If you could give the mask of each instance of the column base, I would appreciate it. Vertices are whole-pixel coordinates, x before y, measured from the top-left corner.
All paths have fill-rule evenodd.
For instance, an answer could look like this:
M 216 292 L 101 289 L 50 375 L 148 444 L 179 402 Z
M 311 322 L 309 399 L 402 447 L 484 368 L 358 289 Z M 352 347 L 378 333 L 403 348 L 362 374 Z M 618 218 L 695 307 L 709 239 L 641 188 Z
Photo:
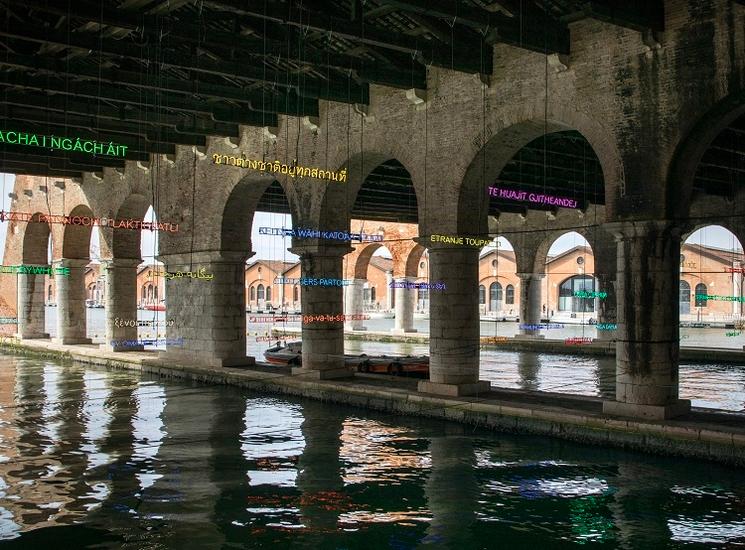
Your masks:
M 640 418 L 645 418 L 661 420 L 672 418 L 690 413 L 691 405 L 691 401 L 686 399 L 680 399 L 675 403 L 664 405 L 646 405 L 620 402 L 616 401 L 603 401 L 603 413 L 613 415 Z
M 302 367 L 294 367 L 292 370 L 292 376 L 298 376 L 308 380 L 322 380 L 344 378 L 348 378 L 353 376 L 352 371 L 346 367 L 341 368 L 320 370 L 316 369 L 310 369 Z
M 438 383 L 427 380 L 419 380 L 417 391 L 421 393 L 426 393 L 453 397 L 468 396 L 484 393 L 491 391 L 491 384 L 487 381 L 479 381 L 474 383 L 456 384 Z
M 47 333 L 40 333 L 22 336 L 20 333 L 15 333 L 13 336 L 18 339 L 22 340 L 39 339 L 50 339 L 50 335 Z
M 418 333 L 417 329 L 404 329 L 394 328 L 392 329 L 391 330 L 391 334 L 396 335 L 400 335 L 402 336 L 406 334 L 413 333 Z
M 92 344 L 92 339 L 90 338 L 64 337 L 60 338 L 56 337 L 52 339 L 52 343 L 65 345 L 82 344 Z

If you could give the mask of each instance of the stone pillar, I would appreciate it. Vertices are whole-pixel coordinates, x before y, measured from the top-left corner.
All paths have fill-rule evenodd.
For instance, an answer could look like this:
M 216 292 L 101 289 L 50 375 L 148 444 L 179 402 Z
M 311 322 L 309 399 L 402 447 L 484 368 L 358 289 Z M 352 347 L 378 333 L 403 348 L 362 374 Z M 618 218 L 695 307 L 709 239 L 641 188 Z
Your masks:
M 320 379 L 346 377 L 351 375 L 351 370 L 344 365 L 344 337 L 342 321 L 320 321 L 302 322 L 302 367 L 293 367 L 293 374 Z M 318 279 L 343 279 L 343 266 L 342 257 L 353 250 L 347 245 L 333 245 L 293 247 L 289 251 L 300 256 L 301 278 Z M 344 313 L 343 294 L 344 290 L 342 286 L 323 286 L 310 284 L 301 287 L 302 316 L 338 315 Z
M 57 336 L 52 341 L 61 344 L 91 344 L 91 339 L 87 337 L 87 332 L 85 278 L 85 266 L 89 263 L 89 259 L 61 259 L 53 262 L 54 268 L 69 268 L 69 275 L 55 274 L 57 301 Z
M 490 382 L 479 381 L 479 368 L 480 350 L 479 346 L 480 328 L 478 309 L 478 249 L 467 247 L 449 247 L 445 245 L 433 245 L 429 250 L 430 283 L 444 283 L 445 290 L 430 290 L 430 379 L 419 381 L 418 391 L 454 396 L 469 395 L 490 391 Z
M 537 325 L 541 323 L 541 283 L 546 274 L 528 273 L 518 273 L 520 280 L 520 325 Z M 534 339 L 544 338 L 540 331 L 536 330 L 520 329 L 519 337 L 526 337 Z M 547 306 L 547 316 L 550 315 L 549 303 Z
M 386 271 L 386 286 L 387 290 L 386 297 L 387 310 L 393 310 L 394 306 L 394 290 L 395 290 L 392 286 L 393 279 L 393 275 L 391 271 Z
M 18 305 L 17 309 L 18 329 L 17 337 L 22 339 L 49 338 L 49 334 L 45 332 L 45 276 L 24 273 L 17 275 L 18 293 Z
M 104 261 L 105 279 L 105 311 L 106 315 L 105 342 L 100 348 L 109 351 L 125 351 L 142 350 L 144 346 L 130 347 L 124 347 L 119 344 L 112 346 L 111 341 L 137 340 L 138 336 L 137 319 L 137 269 L 142 260 L 138 259 L 127 259 L 117 258 Z M 132 322 L 134 322 L 134 326 L 123 326 Z
M 413 325 L 416 300 L 416 289 L 402 286 L 395 288 L 395 326 L 391 331 L 392 333 L 402 335 L 406 333 L 417 332 Z M 416 283 L 416 277 L 401 277 L 394 279 L 393 283 L 403 285 Z
M 364 309 L 364 279 L 354 279 L 352 284 L 344 288 L 344 312 L 346 316 L 361 315 Z M 366 330 L 361 319 L 357 320 L 353 320 L 345 322 L 345 328 L 353 330 Z
M 616 360 L 616 401 L 604 401 L 603 412 L 619 415 L 663 419 L 685 414 L 690 411 L 690 401 L 678 399 L 679 324 L 678 319 L 679 268 L 680 230 L 666 222 L 630 222 L 609 224 L 618 244 L 617 269 L 618 274 L 617 287 L 619 297 Z
M 245 276 L 244 271 L 247 253 L 211 251 L 188 254 L 160 255 L 159 260 L 165 263 L 164 270 L 171 272 L 201 272 L 206 276 L 213 275 L 212 279 L 186 277 L 166 279 L 167 319 L 175 322 L 166 328 L 166 340 L 183 340 L 182 346 L 166 345 L 166 351 L 159 354 L 163 359 L 219 367 L 255 365 L 255 358 L 246 356 Z

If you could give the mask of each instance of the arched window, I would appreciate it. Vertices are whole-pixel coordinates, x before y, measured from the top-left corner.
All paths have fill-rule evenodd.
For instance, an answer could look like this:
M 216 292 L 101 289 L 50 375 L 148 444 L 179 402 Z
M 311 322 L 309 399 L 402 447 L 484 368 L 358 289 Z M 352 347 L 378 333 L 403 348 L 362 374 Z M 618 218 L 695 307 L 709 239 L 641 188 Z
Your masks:
M 299 290 L 298 286 L 294 286 L 293 289 L 293 300 L 294 302 L 298 302 L 299 300 Z
M 514 303 L 514 296 L 515 292 L 514 290 L 514 286 L 510 284 L 511 285 L 507 285 L 506 290 L 506 304 L 513 305 Z
M 154 289 L 154 298 L 156 302 L 158 299 L 158 286 L 155 286 Z
M 376 289 L 374 286 L 370 288 L 370 294 L 371 302 L 375 302 L 376 298 Z
M 151 301 L 152 301 L 153 295 L 153 289 L 152 285 L 148 285 L 148 292 L 147 290 L 148 300 Z
M 585 275 L 579 275 L 568 278 L 561 283 L 559 290 L 559 302 L 558 307 L 559 311 L 584 312 L 592 312 L 595 308 L 595 298 L 585 298 L 575 297 L 574 294 L 581 291 L 591 292 L 595 292 L 595 281 L 593 277 Z
M 253 287 L 250 287 L 250 301 L 254 301 L 255 299 L 255 287 L 251 286 Z
M 495 282 L 490 285 L 490 311 L 497 311 L 502 308 L 503 292 L 501 284 L 499 282 Z
M 707 286 L 702 283 L 698 283 L 695 288 L 695 307 L 707 307 L 708 297 L 708 293 Z
M 257 299 L 258 301 L 262 301 L 265 299 L 265 295 L 264 286 L 260 283 L 257 288 Z
M 691 299 L 690 292 L 690 285 L 685 281 L 681 279 L 679 287 L 679 292 L 680 314 L 690 314 L 690 303 Z
M 486 302 L 486 290 L 484 285 L 479 285 L 479 304 L 485 304 Z
M 143 286 L 142 289 L 142 299 L 143 301 L 146 300 L 146 286 Z
M 271 287 L 267 285 L 266 290 L 266 301 L 269 302 L 271 301 Z

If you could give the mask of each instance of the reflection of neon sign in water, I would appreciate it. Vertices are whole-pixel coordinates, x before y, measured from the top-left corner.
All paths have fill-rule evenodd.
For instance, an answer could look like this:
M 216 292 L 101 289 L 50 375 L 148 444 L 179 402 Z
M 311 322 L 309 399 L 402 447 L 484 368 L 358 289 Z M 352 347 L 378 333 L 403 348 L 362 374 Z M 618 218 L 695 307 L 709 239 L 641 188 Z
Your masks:
M 577 208 L 577 201 L 569 198 L 551 195 L 529 193 L 526 191 L 519 191 L 494 187 L 489 187 L 489 193 L 492 197 L 520 201 L 527 201 L 538 204 L 547 204 L 555 206 L 560 206 L 570 208 Z

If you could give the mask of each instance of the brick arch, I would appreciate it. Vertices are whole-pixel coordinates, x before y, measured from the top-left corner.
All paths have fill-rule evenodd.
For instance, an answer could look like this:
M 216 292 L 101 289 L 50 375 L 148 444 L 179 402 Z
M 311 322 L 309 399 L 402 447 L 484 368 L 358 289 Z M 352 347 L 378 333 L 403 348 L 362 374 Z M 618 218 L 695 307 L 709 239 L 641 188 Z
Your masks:
M 372 257 L 377 250 L 384 246 L 376 242 L 357 248 L 353 254 L 357 257 L 349 259 L 354 261 L 353 268 L 353 275 L 355 279 L 367 279 L 367 276 L 369 264 Z
M 134 231 L 130 229 L 116 227 L 109 230 L 112 232 L 112 250 L 114 258 L 123 258 L 140 259 L 141 253 L 141 231 Z M 116 219 L 135 219 L 144 220 L 146 214 L 148 209 L 151 205 L 150 201 L 146 196 L 136 193 L 132 193 L 121 203 L 115 216 Z
M 419 263 L 426 249 L 425 247 L 417 243 L 409 251 L 406 260 L 404 275 L 407 277 L 417 277 L 418 275 Z
M 699 165 L 705 152 L 714 139 L 732 122 L 745 114 L 745 90 L 738 90 L 712 105 L 698 120 L 694 122 L 687 132 L 682 132 L 683 137 L 675 148 L 668 170 L 666 195 L 667 199 L 665 216 L 671 218 L 684 218 L 690 214 L 691 209 L 694 178 Z
M 611 130 L 595 119 L 572 106 L 549 101 L 547 113 L 543 98 L 537 98 L 530 102 L 508 111 L 496 109 L 489 113 L 484 126 L 495 129 L 492 135 L 467 163 L 460 166 L 463 176 L 458 198 L 457 219 L 457 232 L 461 234 L 486 234 L 488 230 L 487 220 L 488 204 L 488 184 L 495 181 L 506 165 L 520 149 L 535 139 L 547 133 L 571 130 L 579 131 L 589 143 L 601 164 L 606 190 L 606 203 L 609 212 L 613 212 L 616 190 L 624 187 L 624 169 L 621 155 Z M 472 137 L 463 141 L 468 143 L 481 141 L 481 125 L 474 125 Z M 477 205 L 475 212 L 472 205 Z
M 537 247 L 533 267 L 535 273 L 545 273 L 545 267 L 549 250 L 556 240 L 565 234 L 574 233 L 578 233 L 579 234 L 588 241 L 588 247 L 594 255 L 595 251 L 588 238 L 585 230 L 569 229 L 558 229 L 548 233 Z
M 693 223 L 695 224 L 687 224 L 681 236 L 681 245 L 685 243 L 685 242 L 692 234 L 701 229 L 718 226 L 727 230 L 733 234 L 738 241 L 741 247 L 743 242 L 741 238 L 738 234 L 738 229 L 735 224 L 732 224 L 730 220 L 724 219 L 717 219 L 716 221 Z
M 92 226 L 76 225 L 71 225 L 64 226 L 62 248 L 62 257 L 69 259 L 89 259 L 90 243 L 92 230 Z M 81 204 L 73 208 L 69 213 L 70 219 L 76 216 L 85 217 L 83 216 L 93 217 L 93 213 L 89 207 Z
M 340 158 L 337 162 L 338 170 L 346 168 L 348 176 L 347 183 L 343 184 L 332 182 L 328 184 L 322 196 L 318 220 L 319 228 L 326 229 L 348 229 L 351 221 L 351 212 L 361 188 L 367 178 L 376 167 L 390 160 L 395 160 L 401 163 L 410 175 L 417 201 L 418 215 L 420 226 L 424 218 L 423 204 L 424 206 L 423 161 L 419 162 L 418 158 L 411 149 L 406 147 L 406 143 L 399 143 L 400 140 L 390 140 L 385 145 L 379 148 L 366 149 L 362 152 L 355 153 L 346 158 Z
M 290 184 L 279 180 L 270 175 L 252 174 L 246 176 L 236 183 L 226 198 L 222 211 L 219 250 L 246 253 L 252 249 L 251 236 L 252 224 L 259 202 L 266 191 L 276 180 L 283 190 L 290 206 L 293 228 L 304 225 L 301 211 L 298 207 L 295 193 Z
M 43 265 L 48 263 L 48 255 L 49 239 L 51 232 L 49 224 L 36 222 L 28 222 L 25 227 L 23 236 L 22 253 L 22 263 L 27 264 L 36 264 Z M 38 212 L 33 215 L 32 219 L 37 219 L 43 214 Z

